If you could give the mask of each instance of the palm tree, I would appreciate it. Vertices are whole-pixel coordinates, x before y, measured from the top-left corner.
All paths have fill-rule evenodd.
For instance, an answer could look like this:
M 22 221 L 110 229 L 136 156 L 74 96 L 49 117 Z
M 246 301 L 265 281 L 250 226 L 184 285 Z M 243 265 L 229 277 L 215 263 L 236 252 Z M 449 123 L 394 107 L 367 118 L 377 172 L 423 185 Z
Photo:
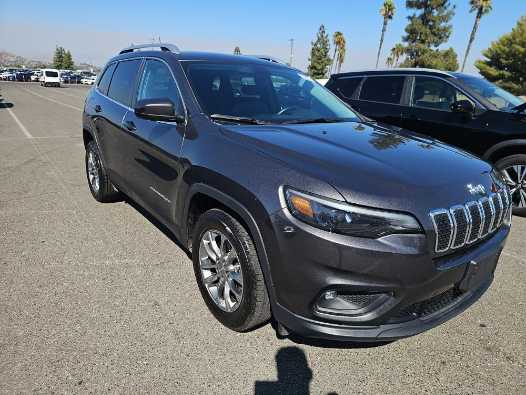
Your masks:
M 398 66 L 400 58 L 404 55 L 405 51 L 405 47 L 402 44 L 398 43 L 392 48 L 390 52 L 390 56 L 387 58 L 386 63 L 388 67 L 394 67 Z
M 343 41 L 343 46 L 345 46 L 345 40 L 342 32 L 338 31 L 334 33 L 332 38 L 334 47 L 334 51 L 331 64 L 330 71 L 332 73 L 334 67 L 337 62 L 337 54 L 339 54 L 341 50 L 342 39 Z M 345 53 L 345 48 L 344 51 Z
M 335 71 L 340 74 L 341 68 L 341 67 L 345 59 L 346 51 L 346 41 L 343 35 L 342 33 L 338 40 L 337 45 L 338 49 L 336 59 L 337 70 Z
M 471 7 L 470 12 L 476 11 L 476 16 L 473 28 L 472 29 L 469 40 L 466 50 L 461 70 L 463 73 L 465 66 L 466 62 L 472 45 L 474 41 L 479 24 L 482 16 L 488 14 L 492 9 L 492 0 L 470 0 Z
M 383 18 L 383 23 L 380 41 L 377 56 L 376 64 L 376 68 L 378 68 L 378 65 L 382 47 L 383 45 L 384 37 L 387 27 L 389 21 L 393 19 L 396 9 L 393 0 L 385 0 L 380 10 L 380 13 Z

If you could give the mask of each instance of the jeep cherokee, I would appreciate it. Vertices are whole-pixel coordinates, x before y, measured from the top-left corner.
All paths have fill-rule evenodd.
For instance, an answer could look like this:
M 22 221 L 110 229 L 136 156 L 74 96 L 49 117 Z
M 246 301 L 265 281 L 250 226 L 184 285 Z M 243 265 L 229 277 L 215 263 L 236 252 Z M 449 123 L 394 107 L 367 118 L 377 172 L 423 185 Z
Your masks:
M 108 62 L 85 102 L 83 125 L 87 181 L 93 197 L 100 202 L 116 201 L 125 196 L 139 204 L 167 227 L 191 254 L 197 284 L 209 310 L 222 324 L 236 331 L 247 331 L 274 318 L 281 334 L 293 332 L 303 336 L 346 341 L 390 340 L 418 334 L 457 315 L 477 300 L 491 284 L 495 268 L 510 228 L 511 202 L 508 187 L 490 165 L 466 153 L 433 140 L 366 119 L 308 76 L 283 64 L 254 57 L 180 51 L 175 45 L 152 44 L 129 47 Z

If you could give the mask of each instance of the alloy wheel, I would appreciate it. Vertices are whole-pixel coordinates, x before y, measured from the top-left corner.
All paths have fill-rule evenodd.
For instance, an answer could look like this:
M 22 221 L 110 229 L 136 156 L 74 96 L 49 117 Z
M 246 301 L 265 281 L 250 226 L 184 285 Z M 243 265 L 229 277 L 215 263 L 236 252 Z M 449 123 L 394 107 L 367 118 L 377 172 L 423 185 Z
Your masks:
M 511 194 L 514 207 L 521 208 L 526 208 L 526 165 L 513 165 L 506 168 L 502 170 L 502 174 L 506 182 L 510 189 Z
M 88 179 L 91 186 L 94 192 L 96 193 L 99 191 L 100 183 L 100 162 L 98 156 L 93 151 L 89 151 L 88 154 L 87 168 L 88 172 Z
M 202 280 L 210 296 L 216 305 L 224 311 L 231 312 L 236 311 L 241 302 L 243 294 L 243 278 L 241 266 L 238 255 L 229 238 L 219 230 L 208 230 L 203 235 L 200 241 L 199 250 L 199 261 Z

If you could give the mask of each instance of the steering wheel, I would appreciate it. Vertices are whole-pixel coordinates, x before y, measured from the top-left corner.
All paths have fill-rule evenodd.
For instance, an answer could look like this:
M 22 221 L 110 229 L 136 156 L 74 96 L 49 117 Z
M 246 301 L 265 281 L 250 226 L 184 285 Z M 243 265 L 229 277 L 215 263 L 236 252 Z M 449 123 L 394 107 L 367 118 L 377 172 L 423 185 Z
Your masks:
M 300 107 L 296 105 L 291 105 L 293 106 L 289 106 L 282 109 L 276 114 L 279 115 L 283 115 L 289 111 L 296 109 L 299 109 Z

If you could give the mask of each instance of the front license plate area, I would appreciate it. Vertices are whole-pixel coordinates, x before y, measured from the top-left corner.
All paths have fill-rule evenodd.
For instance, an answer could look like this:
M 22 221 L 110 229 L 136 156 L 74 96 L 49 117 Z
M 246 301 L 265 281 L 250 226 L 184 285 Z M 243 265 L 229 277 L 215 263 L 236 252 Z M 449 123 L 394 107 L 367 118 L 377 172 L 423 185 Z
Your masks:
M 485 283 L 492 276 L 499 258 L 500 256 L 500 250 L 499 253 L 475 260 L 470 261 L 467 266 L 466 271 L 463 278 L 459 284 L 458 287 L 460 291 L 464 292 L 477 289 Z

